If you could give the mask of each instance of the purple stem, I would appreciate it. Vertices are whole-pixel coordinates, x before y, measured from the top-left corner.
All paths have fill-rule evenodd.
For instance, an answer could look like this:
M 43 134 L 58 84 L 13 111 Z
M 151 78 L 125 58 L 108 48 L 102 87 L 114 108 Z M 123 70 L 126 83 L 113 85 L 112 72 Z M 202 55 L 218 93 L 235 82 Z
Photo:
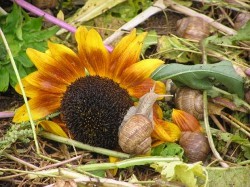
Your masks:
M 45 12 L 29 3 L 23 0 L 10 0 L 14 2 L 15 2 L 20 6 L 25 9 L 39 16 L 41 16 L 43 17 L 48 21 L 61 27 L 62 28 L 63 28 L 69 31 L 74 33 L 76 30 L 76 28 L 59 19 L 58 19 L 55 17 Z
M 39 16 L 41 16 L 45 18 L 46 20 L 67 30 L 73 33 L 76 31 L 76 28 L 73 26 L 49 14 L 38 8 L 27 2 L 23 0 L 10 0 L 16 3 L 23 8 Z M 111 46 L 105 45 L 106 49 L 110 52 L 114 49 Z
M 0 112 L 0 119 L 3 118 L 9 118 L 14 116 L 14 112 L 10 111 L 3 111 L 5 112 Z

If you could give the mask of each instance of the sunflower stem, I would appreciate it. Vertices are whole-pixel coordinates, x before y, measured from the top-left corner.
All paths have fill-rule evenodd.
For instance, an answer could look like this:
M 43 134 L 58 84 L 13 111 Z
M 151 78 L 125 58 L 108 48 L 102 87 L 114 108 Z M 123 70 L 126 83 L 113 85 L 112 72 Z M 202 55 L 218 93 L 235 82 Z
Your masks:
M 153 163 L 158 162 L 168 162 L 179 161 L 181 160 L 177 157 L 166 157 L 154 156 L 151 156 L 147 157 L 137 157 L 129 159 L 128 159 L 114 163 L 105 163 L 89 164 L 78 166 L 75 168 L 79 171 L 86 171 L 103 170 L 120 168 L 127 168 L 133 166 L 140 165 L 144 165 Z
M 17 67 L 16 65 L 10 49 L 7 41 L 1 28 L 0 29 L 0 34 L 2 38 L 7 52 L 10 58 L 11 63 L 13 67 L 14 71 L 18 81 L 18 83 L 20 86 L 23 97 L 28 114 L 32 130 L 35 144 L 37 154 L 40 154 L 40 151 L 38 143 L 36 131 L 34 121 L 33 121 L 30 109 L 28 102 L 27 97 L 25 93 L 23 85 L 21 80 L 20 75 L 17 69 Z
M 43 131 L 38 134 L 45 138 L 51 140 L 62 143 L 76 147 L 82 149 L 97 153 L 109 156 L 111 156 L 119 158 L 129 158 L 130 156 L 131 155 L 123 153 L 115 151 L 114 151 L 107 149 L 98 147 L 94 147 L 87 144 L 84 144 L 80 142 L 70 139 L 55 135 L 51 133 L 45 132 Z

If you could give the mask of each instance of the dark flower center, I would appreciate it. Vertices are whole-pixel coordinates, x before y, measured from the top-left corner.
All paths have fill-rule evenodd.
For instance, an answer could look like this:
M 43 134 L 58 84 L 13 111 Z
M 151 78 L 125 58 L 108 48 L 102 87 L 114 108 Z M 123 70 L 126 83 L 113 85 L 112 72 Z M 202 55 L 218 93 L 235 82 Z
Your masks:
M 77 80 L 68 87 L 63 97 L 61 104 L 61 110 L 63 115 L 63 119 L 71 133 L 72 133 L 75 139 L 84 143 L 89 144 L 93 146 L 97 146 L 111 149 L 116 147 L 118 144 L 118 129 L 127 111 L 133 104 L 127 91 L 119 86 L 119 85 L 112 80 L 107 78 L 102 78 L 98 76 L 87 76 Z

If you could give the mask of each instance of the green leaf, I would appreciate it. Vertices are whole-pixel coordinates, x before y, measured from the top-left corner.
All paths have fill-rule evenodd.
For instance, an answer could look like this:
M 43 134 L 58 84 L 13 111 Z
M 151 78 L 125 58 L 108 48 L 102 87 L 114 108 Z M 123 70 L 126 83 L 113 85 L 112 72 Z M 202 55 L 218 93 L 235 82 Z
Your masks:
M 235 41 L 235 40 L 240 41 L 250 41 L 250 33 L 249 35 L 250 31 L 250 21 L 248 21 L 245 26 L 244 26 L 238 31 L 236 35 L 230 37 L 231 39 Z
M 156 147 L 152 148 L 151 155 L 154 156 L 179 156 L 177 157 L 182 158 L 183 154 L 184 154 L 184 152 L 183 148 L 179 145 L 175 143 L 165 143 L 163 144 L 162 144 Z
M 186 63 L 192 61 L 195 63 L 199 63 L 201 59 L 201 55 L 196 53 L 199 53 L 199 51 L 197 47 L 192 43 L 187 40 L 182 38 L 182 39 L 176 37 L 166 36 L 161 36 L 163 37 L 159 38 L 157 49 L 157 53 L 159 54 L 161 58 L 167 59 L 174 60 L 181 63 Z
M 211 167 L 207 167 L 206 169 L 208 173 L 209 183 L 209 187 L 215 187 L 213 186 L 220 187 L 227 187 L 231 186 L 236 187 L 245 187 L 250 186 L 250 179 L 249 181 L 250 175 L 250 165 L 243 167 L 231 167 L 227 168 Z
M 163 180 L 170 181 L 180 182 L 184 184 L 184 186 L 191 187 L 199 187 L 206 186 L 208 177 L 206 172 L 204 168 L 202 167 L 201 162 L 199 162 L 192 164 L 187 164 L 180 161 L 175 161 L 170 163 L 162 162 L 158 162 L 154 164 L 151 164 L 151 167 L 155 169 L 156 171 L 160 172 L 163 179 Z
M 0 92 L 4 92 L 8 89 L 9 83 L 9 74 L 6 68 L 5 67 L 0 65 Z
M 236 73 L 232 65 L 229 61 L 222 61 L 215 64 L 206 64 L 188 65 L 176 64 L 176 63 L 164 65 L 160 67 L 151 75 L 154 80 L 161 80 L 172 79 L 175 83 L 185 85 L 195 89 L 207 90 L 212 88 L 215 83 L 214 79 L 226 87 L 229 91 L 229 92 L 238 94 L 239 97 L 243 98 L 244 93 L 243 88 L 243 78 Z
M 42 26 L 42 22 L 43 18 L 42 17 L 36 18 L 30 19 L 24 23 L 22 30 L 23 28 L 23 32 L 27 32 L 28 33 L 33 32 L 40 31 Z
M 142 51 L 143 55 L 147 49 L 151 47 L 149 46 L 156 45 L 158 42 L 158 36 L 155 30 L 150 30 L 152 31 L 149 31 L 143 43 Z

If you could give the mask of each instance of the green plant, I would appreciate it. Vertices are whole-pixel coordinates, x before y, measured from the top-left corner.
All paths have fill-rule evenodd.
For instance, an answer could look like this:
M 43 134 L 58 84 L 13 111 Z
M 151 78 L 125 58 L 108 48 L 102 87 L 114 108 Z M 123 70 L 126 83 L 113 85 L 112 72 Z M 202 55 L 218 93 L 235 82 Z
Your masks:
M 42 17 L 36 18 L 31 17 L 24 11 L 18 6 L 14 3 L 12 11 L 8 14 L 0 17 L 0 25 L 6 37 L 21 77 L 24 77 L 36 69 L 26 54 L 26 49 L 30 47 L 36 49 L 40 51 L 45 51 L 47 47 L 46 40 L 52 36 L 57 32 L 58 28 L 56 27 L 52 27 L 48 29 L 42 29 L 42 23 L 43 19 Z M 7 90 L 10 84 L 13 88 L 16 84 L 17 80 L 10 62 L 10 59 L 4 46 L 2 40 L 0 40 L 0 81 L 0 92 L 3 92 Z

